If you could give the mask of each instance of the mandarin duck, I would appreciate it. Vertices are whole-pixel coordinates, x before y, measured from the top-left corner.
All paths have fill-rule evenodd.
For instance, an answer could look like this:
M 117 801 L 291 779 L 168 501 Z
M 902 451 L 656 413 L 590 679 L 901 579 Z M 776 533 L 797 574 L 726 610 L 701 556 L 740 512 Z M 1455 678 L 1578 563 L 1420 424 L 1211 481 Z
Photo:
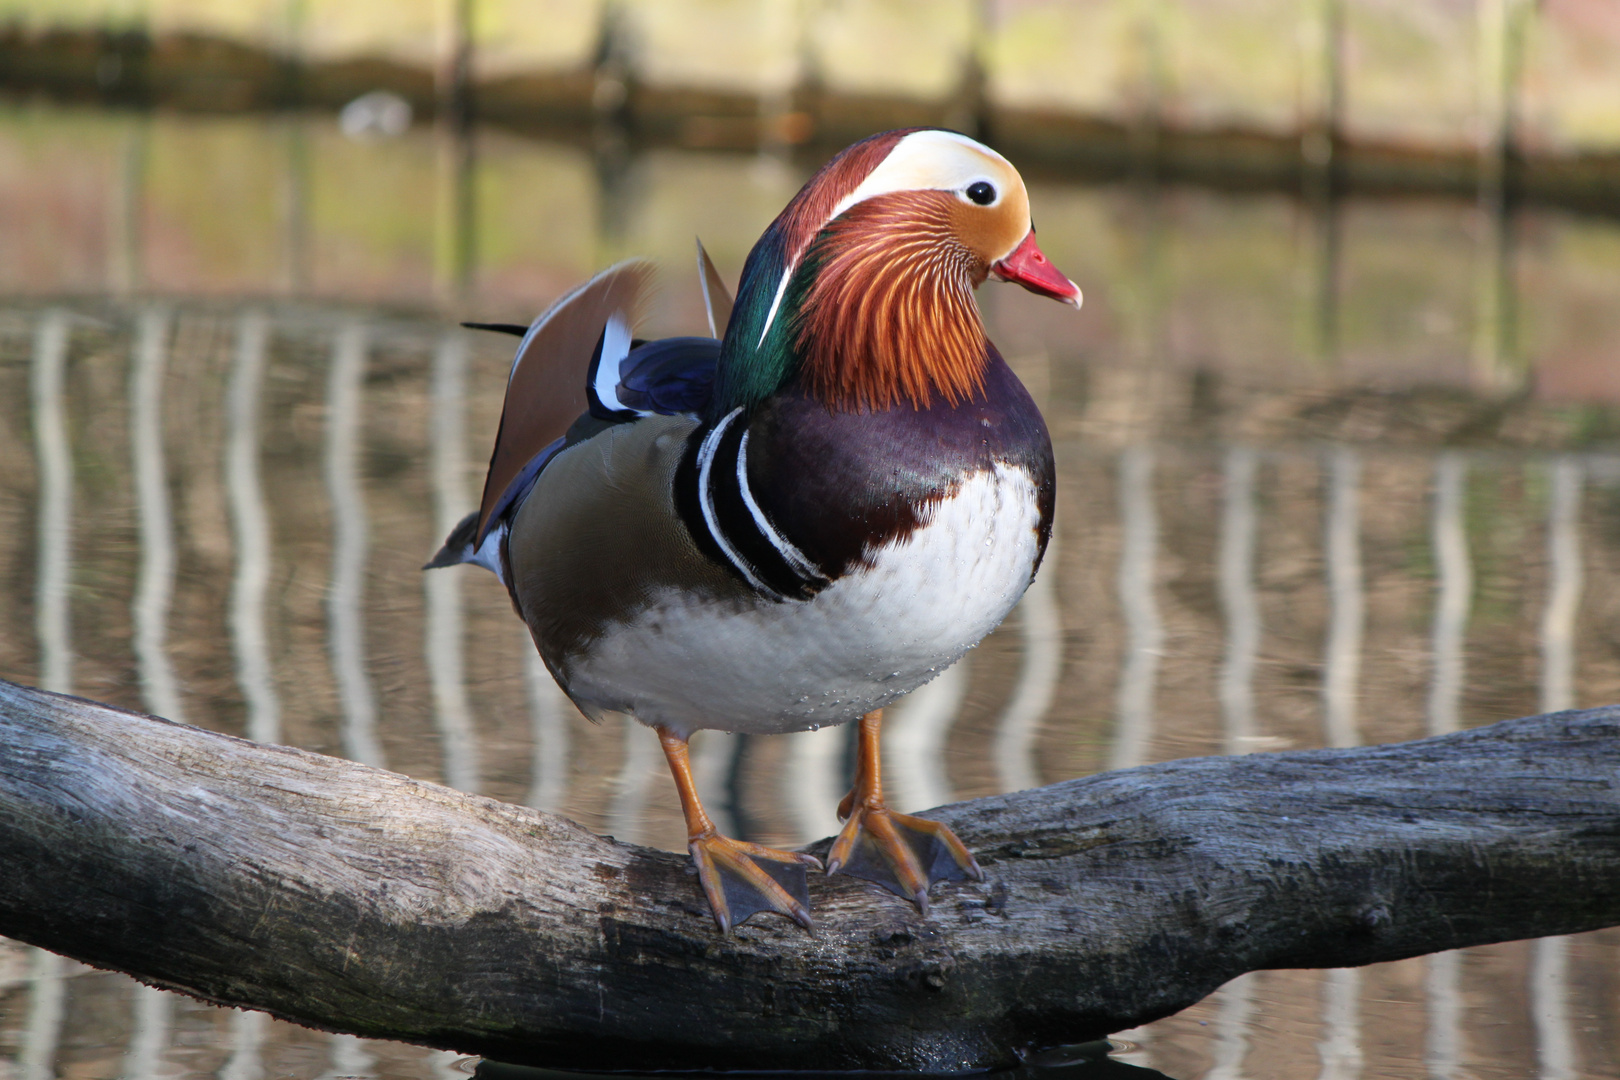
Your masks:
M 547 668 L 586 717 L 624 711 L 657 732 L 678 790 L 700 885 L 722 933 L 757 912 L 776 912 L 811 927 L 805 872 L 818 859 L 722 836 L 705 813 L 689 768 L 688 739 L 698 730 L 780 734 L 860 721 L 856 771 L 825 870 L 869 878 L 926 910 L 933 882 L 984 878 L 972 855 L 946 825 L 889 810 L 883 796 L 879 748 L 881 710 L 955 662 L 1002 621 L 1032 581 L 1050 534 L 1054 494 L 1053 452 L 1039 409 L 988 338 L 972 293 L 990 275 L 1078 307 L 1081 293 L 1037 248 L 1024 182 L 1005 158 L 970 138 L 940 129 L 910 129 L 874 135 L 843 150 L 809 180 L 750 251 L 733 304 L 699 243 L 699 267 L 713 336 L 640 341 L 633 332 L 651 267 L 638 259 L 618 264 L 567 295 L 528 327 L 469 324 L 521 333 L 481 504 L 455 529 L 429 567 L 468 562 L 488 567 L 505 585 Z

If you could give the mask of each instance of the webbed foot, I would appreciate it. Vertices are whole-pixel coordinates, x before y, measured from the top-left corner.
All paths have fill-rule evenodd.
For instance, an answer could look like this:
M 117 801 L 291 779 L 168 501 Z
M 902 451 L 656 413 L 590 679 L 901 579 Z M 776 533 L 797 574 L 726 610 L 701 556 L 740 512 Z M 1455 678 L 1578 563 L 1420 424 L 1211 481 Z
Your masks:
M 928 889 L 936 881 L 984 880 L 984 875 L 969 851 L 948 827 L 941 823 L 891 811 L 884 806 L 855 806 L 829 852 L 827 873 L 841 873 L 871 881 L 915 903 L 925 916 L 928 912 Z
M 806 867 L 821 868 L 821 861 L 810 855 L 783 851 L 732 839 L 713 832 L 689 839 L 689 846 L 702 886 L 720 930 L 726 933 L 758 912 L 774 912 L 792 919 L 807 929 L 811 928 Z
M 915 903 L 926 917 L 928 910 L 928 889 L 936 881 L 984 880 L 984 874 L 961 840 L 944 824 L 891 811 L 887 807 L 882 792 L 880 747 L 881 709 L 865 715 L 860 721 L 856 774 L 853 787 L 838 806 L 838 817 L 845 823 L 828 854 L 827 873 L 840 872 L 874 882 Z

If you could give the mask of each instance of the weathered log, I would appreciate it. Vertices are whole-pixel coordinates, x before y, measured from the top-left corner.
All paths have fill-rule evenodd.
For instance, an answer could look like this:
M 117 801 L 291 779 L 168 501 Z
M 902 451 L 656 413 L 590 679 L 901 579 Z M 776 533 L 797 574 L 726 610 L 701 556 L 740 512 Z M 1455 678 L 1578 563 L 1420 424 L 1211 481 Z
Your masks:
M 1423 741 L 1358 749 L 1179 760 L 939 809 L 978 856 L 986 883 L 936 886 L 931 917 L 864 881 L 813 876 L 814 936 L 781 919 L 757 918 L 726 938 L 717 934 L 683 856 L 612 842 L 560 818 L 296 749 L 262 745 L 0 681 L 0 933 L 213 1002 L 254 1007 L 303 1024 L 522 1062 L 596 1068 L 694 1067 L 960 1070 L 1006 1065 L 1031 1048 L 1084 1040 L 1171 1014 L 1249 969 L 1357 965 L 1507 939 L 1580 931 L 1620 923 L 1620 708 L 1551 714 Z

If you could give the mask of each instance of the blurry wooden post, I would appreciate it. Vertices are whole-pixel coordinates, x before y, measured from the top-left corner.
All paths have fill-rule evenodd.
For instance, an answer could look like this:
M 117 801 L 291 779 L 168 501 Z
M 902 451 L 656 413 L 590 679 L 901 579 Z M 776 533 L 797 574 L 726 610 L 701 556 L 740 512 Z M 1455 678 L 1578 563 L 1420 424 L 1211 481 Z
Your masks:
M 1342 0 L 1307 0 L 1300 29 L 1302 86 L 1300 129 L 1303 273 L 1306 295 L 1302 308 L 1305 355 L 1323 366 L 1331 365 L 1337 357 L 1340 241 L 1339 197 L 1343 184 L 1343 104 L 1344 96 Z
M 1133 64 L 1127 119 L 1132 168 L 1144 180 L 1156 177 L 1160 150 L 1166 80 L 1164 10 L 1165 0 L 1130 0 L 1132 24 Z
M 1514 279 L 1514 168 L 1519 156 L 1517 145 L 1518 107 L 1525 23 L 1533 8 L 1522 0 L 1481 0 L 1478 10 L 1478 226 L 1480 241 L 1476 263 L 1476 316 L 1473 348 L 1475 369 L 1481 388 L 1510 392 L 1517 389 L 1525 375 L 1516 359 L 1516 291 Z
M 441 0 L 440 62 L 436 72 L 438 159 L 439 172 L 435 278 L 439 300 L 451 309 L 465 304 L 474 285 L 477 256 L 473 75 L 473 24 L 476 0 Z
M 307 130 L 309 122 L 303 115 L 288 113 L 280 119 L 284 163 L 277 185 L 277 221 L 280 240 L 278 255 L 278 289 L 289 296 L 299 296 L 309 289 L 312 276 L 310 204 L 312 187 L 311 141 Z

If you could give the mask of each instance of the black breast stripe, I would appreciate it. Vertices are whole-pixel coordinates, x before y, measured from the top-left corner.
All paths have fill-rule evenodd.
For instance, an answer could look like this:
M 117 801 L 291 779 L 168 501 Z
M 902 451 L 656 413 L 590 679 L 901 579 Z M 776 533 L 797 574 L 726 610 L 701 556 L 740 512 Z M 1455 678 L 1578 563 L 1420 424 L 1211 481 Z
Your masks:
M 675 478 L 675 503 L 681 518 L 701 550 L 767 597 L 777 601 L 810 599 L 831 580 L 776 530 L 747 489 L 745 446 L 748 425 L 739 408 L 721 419 L 714 427 L 694 432 Z

